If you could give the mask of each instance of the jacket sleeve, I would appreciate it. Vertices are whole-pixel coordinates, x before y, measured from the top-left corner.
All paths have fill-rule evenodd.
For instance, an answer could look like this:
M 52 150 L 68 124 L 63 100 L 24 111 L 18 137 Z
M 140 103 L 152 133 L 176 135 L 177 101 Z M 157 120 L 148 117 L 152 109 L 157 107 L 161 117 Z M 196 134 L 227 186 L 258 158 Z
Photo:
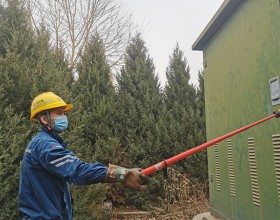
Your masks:
M 61 146 L 58 142 L 52 141 L 46 141 L 41 145 L 39 155 L 39 159 L 42 166 L 52 174 L 65 179 L 71 182 L 76 185 L 86 185 L 103 182 L 105 178 L 107 171 L 107 167 L 99 163 L 89 164 L 91 163 L 85 163 L 75 156 L 75 154 L 69 150 Z

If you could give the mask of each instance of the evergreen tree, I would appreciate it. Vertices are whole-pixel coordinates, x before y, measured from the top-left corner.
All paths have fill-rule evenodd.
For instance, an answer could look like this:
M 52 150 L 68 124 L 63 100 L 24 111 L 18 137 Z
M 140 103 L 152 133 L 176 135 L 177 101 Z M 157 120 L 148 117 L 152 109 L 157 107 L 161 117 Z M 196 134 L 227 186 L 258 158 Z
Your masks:
M 115 106 L 114 104 L 115 94 L 110 67 L 107 62 L 106 58 L 104 45 L 98 36 L 93 36 L 82 55 L 77 67 L 78 78 L 73 87 L 72 94 L 74 98 L 75 109 L 73 112 L 74 118 L 70 114 L 70 119 L 73 125 L 70 133 L 73 146 L 77 146 L 73 149 L 85 162 L 102 162 L 106 165 L 109 163 L 117 163 L 119 139 L 114 136 L 114 128 Z M 98 216 L 98 205 L 102 204 L 106 197 L 107 190 L 110 186 L 102 187 L 97 184 L 85 188 L 77 187 L 73 193 L 74 201 L 78 201 L 79 206 L 74 205 L 74 210 L 76 214 L 76 219 L 96 219 Z M 92 208 L 94 203 L 96 208 Z M 82 195 L 87 195 L 86 197 Z
M 19 32 L 15 30 L 12 34 L 12 39 L 8 42 L 6 42 L 5 47 L 6 52 L 5 55 L 0 57 L 0 82 L 4 87 L 5 100 L 4 101 L 7 105 L 12 104 L 15 111 L 19 114 L 23 112 L 23 116 L 28 116 L 32 99 L 41 92 L 52 91 L 64 97 L 69 97 L 68 93 L 69 89 L 68 88 L 73 80 L 71 73 L 67 70 L 67 63 L 64 59 L 63 52 L 52 50 L 49 45 L 49 34 L 42 29 L 35 33 L 27 28 L 24 32 Z
M 198 82 L 199 84 L 197 90 L 197 107 L 200 111 L 200 115 L 202 119 L 203 118 L 202 122 L 200 126 L 201 129 L 204 129 L 204 133 L 205 131 L 205 121 L 204 116 L 205 118 L 205 98 L 204 81 L 204 73 L 203 71 L 199 71 L 198 76 Z
M 0 13 L 1 17 L 0 22 L 0 55 L 5 55 L 6 51 L 5 47 L 7 43 L 8 42 L 12 40 L 13 34 L 16 31 L 20 32 L 24 32 L 28 26 L 28 24 L 26 18 L 26 11 L 24 10 L 24 6 L 20 0 L 6 0 L 2 1 L 1 0 L 0 9 Z
M 198 76 L 198 83 L 196 104 L 195 119 L 196 125 L 194 133 L 194 138 L 196 145 L 197 146 L 202 144 L 206 142 L 206 131 L 205 110 L 205 105 L 204 84 L 204 73 L 203 71 L 199 71 Z M 202 182 L 206 181 L 208 178 L 207 154 L 207 150 L 205 149 L 201 151 L 192 156 L 192 163 L 194 164 L 192 167 L 192 173 Z
M 107 163 L 111 157 L 114 150 L 109 148 L 105 150 L 106 146 L 104 146 L 100 149 L 98 145 L 102 143 L 106 145 L 103 141 L 114 137 L 114 126 L 115 108 L 114 104 L 115 94 L 110 67 L 106 60 L 104 45 L 98 36 L 92 38 L 82 56 L 77 68 L 78 74 L 78 78 L 73 87 L 73 96 L 75 97 L 75 101 L 79 107 L 79 111 L 84 117 L 81 119 L 84 126 L 80 135 L 89 141 L 90 150 L 92 152 L 87 152 L 88 155 L 96 157 L 103 162 Z
M 21 1 L 13 0 L 1 1 L 0 8 L 0 36 L 1 40 L 0 45 L 0 85 L 1 91 L 0 104 L 1 116 L 0 141 L 1 167 L 0 171 L 1 179 L 1 187 L 4 191 L 1 194 L 1 219 L 16 219 L 18 214 L 17 202 L 17 198 L 19 182 L 20 162 L 27 144 L 36 131 L 36 126 L 29 121 L 31 101 L 36 94 L 46 91 L 53 91 L 59 94 L 68 94 L 68 85 L 71 84 L 72 77 L 67 70 L 67 64 L 64 60 L 62 52 L 52 50 L 49 46 L 49 34 L 42 29 L 35 33 L 28 25 L 26 12 Z
M 166 70 L 167 82 L 165 89 L 165 101 L 167 108 L 168 114 L 166 118 L 166 122 L 168 123 L 167 132 L 166 144 L 170 146 L 173 151 L 169 151 L 174 155 L 178 154 L 191 148 L 197 146 L 196 132 L 198 132 L 196 112 L 196 102 L 197 100 L 195 87 L 190 83 L 190 68 L 182 51 L 177 44 L 170 58 L 169 65 Z M 200 176 L 196 173 L 194 171 L 195 166 L 197 166 L 190 157 L 178 164 L 177 166 L 181 165 L 190 174 L 194 177 Z
M 178 102 L 185 107 L 194 108 L 195 104 L 196 94 L 194 86 L 190 82 L 190 68 L 185 57 L 183 51 L 179 47 L 178 42 L 170 58 L 169 65 L 166 70 L 167 84 L 165 88 L 166 98 L 165 102 L 166 102 L 168 109 L 172 109 L 174 103 Z
M 153 62 L 147 53 L 147 50 L 144 42 L 138 33 L 126 50 L 125 64 L 120 73 L 117 77 L 119 105 L 120 114 L 118 118 L 119 122 L 122 126 L 119 130 L 122 138 L 122 144 L 128 151 L 129 156 L 129 161 L 125 162 L 131 165 L 146 166 L 151 163 L 156 155 L 148 156 L 151 153 L 155 151 L 159 142 L 159 133 L 156 126 L 159 120 L 162 106 L 162 95 L 160 91 L 160 86 L 158 78 L 155 74 L 155 70 Z
M 157 162 L 162 159 L 162 153 L 164 150 L 161 145 L 161 139 L 160 123 L 162 118 L 163 98 L 160 90 L 160 86 L 158 78 L 155 74 L 155 70 L 153 62 L 149 56 L 144 42 L 138 33 L 133 39 L 131 43 L 127 48 L 125 58 L 125 64 L 121 71 L 117 76 L 118 94 L 118 115 L 116 124 L 121 141 L 120 143 L 124 153 L 122 164 L 128 167 L 147 167 Z M 128 197 L 136 204 L 141 203 L 141 198 L 144 199 L 143 194 L 137 197 L 138 193 L 134 193 Z M 151 191 L 155 191 L 158 188 L 151 186 Z M 156 179 L 154 183 L 156 185 Z
M 21 3 L 15 0 L 11 0 L 9 1 L 5 1 L 1 4 L 0 9 L 0 40 L 0 85 L 2 84 L 3 88 L 4 100 L 2 100 L 5 106 L 9 106 L 11 104 L 20 106 L 23 103 L 18 100 L 19 94 L 24 95 L 26 91 L 22 90 L 19 90 L 21 86 L 25 80 L 17 79 L 22 75 L 17 73 L 18 69 L 16 68 L 23 64 L 21 59 L 23 55 L 18 53 L 20 51 L 24 48 L 29 46 L 25 44 L 30 38 L 32 42 L 32 35 L 31 31 L 28 27 L 26 20 L 26 14 Z M 22 87 L 28 87 L 30 86 L 24 85 Z M 18 114 L 22 111 L 17 111 Z
M 172 152 L 176 154 L 182 150 L 186 150 L 186 145 L 188 149 L 195 144 L 193 138 L 194 115 L 195 109 L 196 92 L 194 86 L 190 82 L 190 68 L 182 51 L 177 44 L 170 59 L 169 64 L 166 71 L 167 83 L 165 89 L 165 101 L 169 115 L 169 120 L 173 121 L 169 127 L 171 136 L 170 139 L 170 143 L 176 148 L 172 148 L 177 152 Z
M 3 106 L 4 95 L 2 86 L 0 86 L 0 109 L 1 113 L 0 122 L 1 123 L 0 130 L 0 186 L 1 190 L 0 199 L 0 219 L 18 219 L 18 202 L 17 198 L 18 190 L 20 166 L 23 153 L 25 147 L 27 143 L 27 138 L 30 137 L 30 131 L 24 123 L 25 118 L 15 113 L 11 105 L 7 106 Z

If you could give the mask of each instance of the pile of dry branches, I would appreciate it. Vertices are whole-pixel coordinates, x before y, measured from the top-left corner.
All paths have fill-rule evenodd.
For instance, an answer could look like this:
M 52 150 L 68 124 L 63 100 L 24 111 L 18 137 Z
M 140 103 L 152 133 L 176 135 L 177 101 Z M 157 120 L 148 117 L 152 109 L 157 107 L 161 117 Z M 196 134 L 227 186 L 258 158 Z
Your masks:
M 121 219 L 140 220 L 155 220 L 159 219 L 164 220 L 176 220 L 180 219 L 185 220 L 190 220 L 196 215 L 200 213 L 207 212 L 209 207 L 208 196 L 207 192 L 208 184 L 206 183 L 200 186 L 197 186 L 191 183 L 191 182 L 186 176 L 181 174 L 177 171 L 172 168 L 168 167 L 168 179 L 165 180 L 164 185 L 165 197 L 161 207 L 151 207 L 151 212 L 136 217 L 122 215 Z M 115 219 L 120 219 L 119 217 Z
M 163 203 L 163 207 L 159 208 L 155 208 L 152 214 L 154 217 L 154 219 L 162 219 L 166 220 L 181 219 L 192 219 L 196 215 L 200 213 L 208 211 L 209 205 L 207 192 L 208 184 L 206 183 L 202 185 L 198 186 L 193 184 L 188 178 L 172 168 L 168 167 L 168 179 L 164 181 L 165 200 Z

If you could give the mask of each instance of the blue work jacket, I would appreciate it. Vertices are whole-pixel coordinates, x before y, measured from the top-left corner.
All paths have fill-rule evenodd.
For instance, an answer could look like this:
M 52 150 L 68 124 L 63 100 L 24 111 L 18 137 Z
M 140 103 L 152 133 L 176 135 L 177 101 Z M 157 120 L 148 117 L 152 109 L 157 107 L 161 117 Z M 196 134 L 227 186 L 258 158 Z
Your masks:
M 99 163 L 92 164 L 83 162 L 78 159 L 75 154 L 66 148 L 67 144 L 60 136 L 44 127 L 43 127 L 31 141 L 28 145 L 25 151 L 22 163 L 20 179 L 19 197 L 19 211 L 21 219 L 44 220 L 50 219 L 63 220 L 68 220 L 72 219 L 72 209 L 71 198 L 69 188 L 69 184 L 72 183 L 76 185 L 86 185 L 103 182 L 107 172 L 107 168 Z

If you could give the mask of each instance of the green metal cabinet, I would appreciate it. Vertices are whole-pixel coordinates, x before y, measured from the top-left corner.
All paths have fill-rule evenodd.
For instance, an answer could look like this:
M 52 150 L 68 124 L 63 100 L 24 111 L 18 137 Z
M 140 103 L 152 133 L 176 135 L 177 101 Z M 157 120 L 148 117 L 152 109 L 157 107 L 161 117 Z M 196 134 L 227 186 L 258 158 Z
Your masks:
M 280 11 L 279 0 L 226 0 L 194 44 L 193 50 L 203 50 L 205 80 L 206 120 L 207 139 L 210 140 L 263 118 L 272 114 L 280 105 L 272 106 L 269 79 L 280 75 Z M 222 219 L 243 220 L 273 220 L 280 219 L 280 118 L 270 120 L 208 148 L 209 186 L 211 207 L 210 212 Z

